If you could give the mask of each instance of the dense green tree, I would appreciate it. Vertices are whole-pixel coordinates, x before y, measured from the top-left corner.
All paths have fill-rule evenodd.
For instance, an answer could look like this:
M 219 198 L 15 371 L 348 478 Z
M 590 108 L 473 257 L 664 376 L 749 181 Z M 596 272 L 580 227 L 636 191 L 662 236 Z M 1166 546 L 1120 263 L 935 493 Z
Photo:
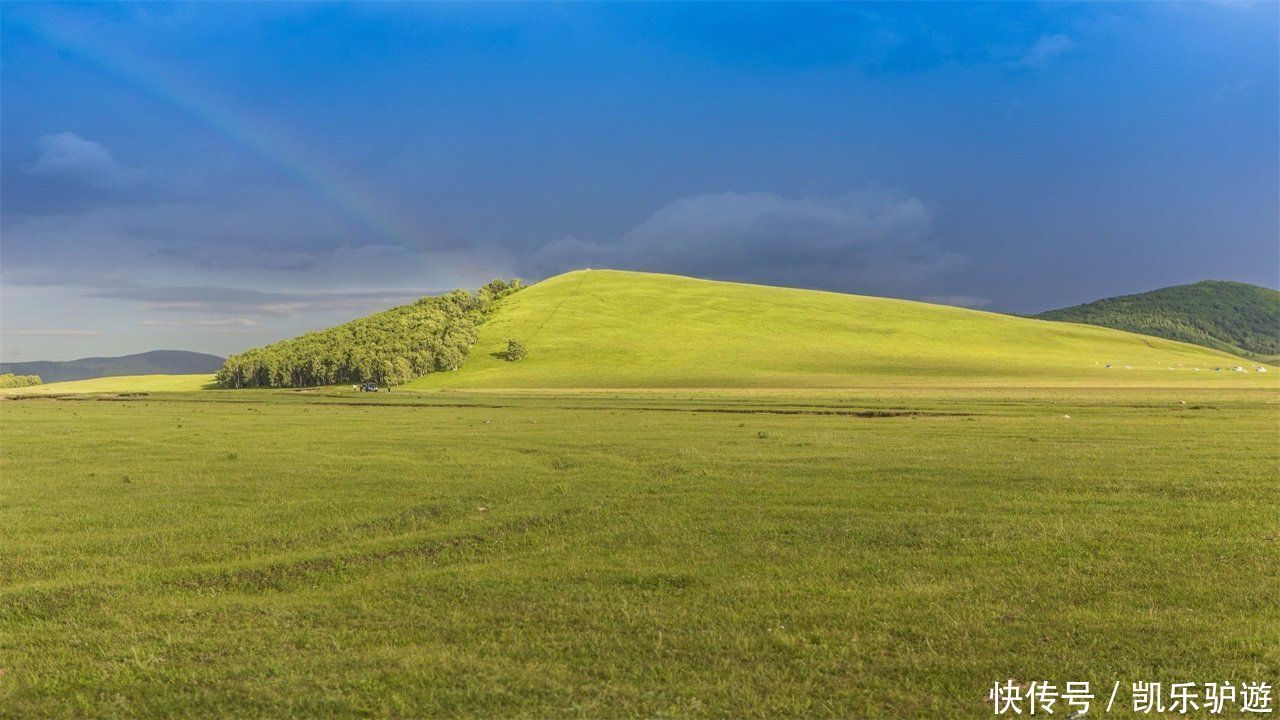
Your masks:
M 16 375 L 12 373 L 0 374 L 0 388 L 13 388 L 24 387 L 43 384 L 39 375 Z
M 300 387 L 371 381 L 386 385 L 400 384 L 432 372 L 458 369 L 478 336 L 478 325 L 486 319 L 498 301 L 523 287 L 521 281 L 494 280 L 473 294 L 461 289 L 430 297 L 328 329 L 248 351 L 228 358 L 216 376 L 219 386 L 226 388 L 267 387 Z

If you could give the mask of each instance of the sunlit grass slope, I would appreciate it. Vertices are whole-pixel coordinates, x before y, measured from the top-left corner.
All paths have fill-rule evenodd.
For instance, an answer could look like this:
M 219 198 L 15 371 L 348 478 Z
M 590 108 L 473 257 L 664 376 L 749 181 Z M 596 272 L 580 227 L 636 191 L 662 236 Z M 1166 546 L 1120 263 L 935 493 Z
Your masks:
M 1278 374 L 1235 373 L 1225 369 L 1248 362 L 1210 349 L 1098 327 L 1044 321 L 901 300 L 713 281 L 645 273 L 592 270 L 572 272 L 543 281 L 505 300 L 495 316 L 482 326 L 480 339 L 462 370 L 426 376 L 410 384 L 416 388 L 722 387 L 834 387 L 883 382 L 1024 381 L 1127 383 L 1201 382 L 1275 385 Z M 527 346 L 527 357 L 514 363 L 497 357 L 511 337 Z
M 33 395 L 75 393 L 148 392 L 181 392 L 198 390 L 213 386 L 214 379 L 212 374 L 193 374 L 173 375 L 158 374 L 108 377 L 45 384 L 0 391 L 3 395 Z

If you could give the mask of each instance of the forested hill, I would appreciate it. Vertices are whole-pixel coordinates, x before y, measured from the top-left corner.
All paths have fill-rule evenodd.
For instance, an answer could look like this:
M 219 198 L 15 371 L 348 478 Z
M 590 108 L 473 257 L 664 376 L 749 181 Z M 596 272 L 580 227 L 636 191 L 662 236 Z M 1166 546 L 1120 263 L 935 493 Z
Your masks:
M 428 373 L 459 368 L 478 337 L 478 327 L 500 299 L 524 287 L 519 280 L 494 280 L 473 294 L 461 289 L 438 296 L 423 297 L 411 305 L 401 306 L 325 330 L 230 356 L 217 373 L 217 383 L 223 388 L 266 387 L 302 387 L 371 381 L 389 385 L 399 384 Z
M 1275 360 L 1280 354 L 1280 292 L 1268 288 L 1237 282 L 1210 280 L 1192 284 L 1169 287 L 1143 293 L 1103 299 L 1090 303 L 1041 313 L 1035 318 L 1073 322 L 1102 326 L 1193 343 L 1256 359 Z
M 10 363 L 0 363 L 0 373 L 8 373 L 38 375 L 45 383 L 97 378 L 102 377 L 136 375 L 213 373 L 223 362 L 223 358 L 211 354 L 173 350 L 157 350 L 137 354 L 115 357 L 94 357 L 68 361 L 34 361 Z

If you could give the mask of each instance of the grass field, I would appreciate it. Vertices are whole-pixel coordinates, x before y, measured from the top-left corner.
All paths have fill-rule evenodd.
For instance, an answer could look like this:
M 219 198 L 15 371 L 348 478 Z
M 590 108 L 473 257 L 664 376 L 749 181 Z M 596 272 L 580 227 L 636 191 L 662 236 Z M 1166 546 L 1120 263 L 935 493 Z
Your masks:
M 542 281 L 503 301 L 495 317 L 481 327 L 481 337 L 460 371 L 431 374 L 409 384 L 413 388 L 758 387 L 766 388 L 851 387 L 873 385 L 1035 382 L 1131 385 L 1142 382 L 1164 385 L 1180 383 L 1267 384 L 1268 376 L 1210 370 L 1241 365 L 1251 370 L 1256 363 L 1202 347 L 1091 326 L 1044 321 L 901 300 L 711 281 L 667 275 L 599 270 L 572 272 Z M 511 364 L 494 355 L 505 350 L 508 338 L 520 340 L 528 349 L 526 358 Z M 1277 387 L 1280 374 L 1271 369 L 1269 386 Z
M 995 679 L 1112 682 L 1280 681 L 1280 373 L 1211 371 L 1249 362 L 1199 347 L 1109 330 L 908 302 L 634 273 L 589 270 L 549 279 L 504 300 L 462 370 L 425 377 L 390 395 L 329 388 L 283 391 L 210 391 L 208 376 L 132 376 L 6 390 L 0 415 L 0 717 L 987 717 L 986 693 Z M 514 336 L 529 355 L 515 364 L 494 357 Z
M 982 699 L 995 678 L 1128 681 L 1280 680 L 1280 440 L 1275 389 L 1228 386 L 1178 388 L 889 388 L 791 392 L 395 393 L 243 391 L 0 401 L 0 717 L 704 716 L 985 717 L 992 712 Z M 553 349 L 531 336 L 529 366 Z
M 214 379 L 212 375 L 199 374 L 187 375 L 161 375 L 141 375 L 106 377 L 54 383 L 2 390 L 0 394 L 7 395 L 28 395 L 151 392 L 181 392 L 199 390 L 213 387 Z

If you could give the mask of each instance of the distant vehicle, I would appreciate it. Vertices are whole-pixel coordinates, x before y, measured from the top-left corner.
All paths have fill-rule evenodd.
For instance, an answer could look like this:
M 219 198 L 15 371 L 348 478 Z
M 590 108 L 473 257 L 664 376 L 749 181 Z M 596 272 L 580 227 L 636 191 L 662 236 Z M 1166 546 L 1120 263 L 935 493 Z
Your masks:
M 365 382 L 359 386 L 360 392 L 376 392 L 379 390 L 379 386 L 373 382 Z

